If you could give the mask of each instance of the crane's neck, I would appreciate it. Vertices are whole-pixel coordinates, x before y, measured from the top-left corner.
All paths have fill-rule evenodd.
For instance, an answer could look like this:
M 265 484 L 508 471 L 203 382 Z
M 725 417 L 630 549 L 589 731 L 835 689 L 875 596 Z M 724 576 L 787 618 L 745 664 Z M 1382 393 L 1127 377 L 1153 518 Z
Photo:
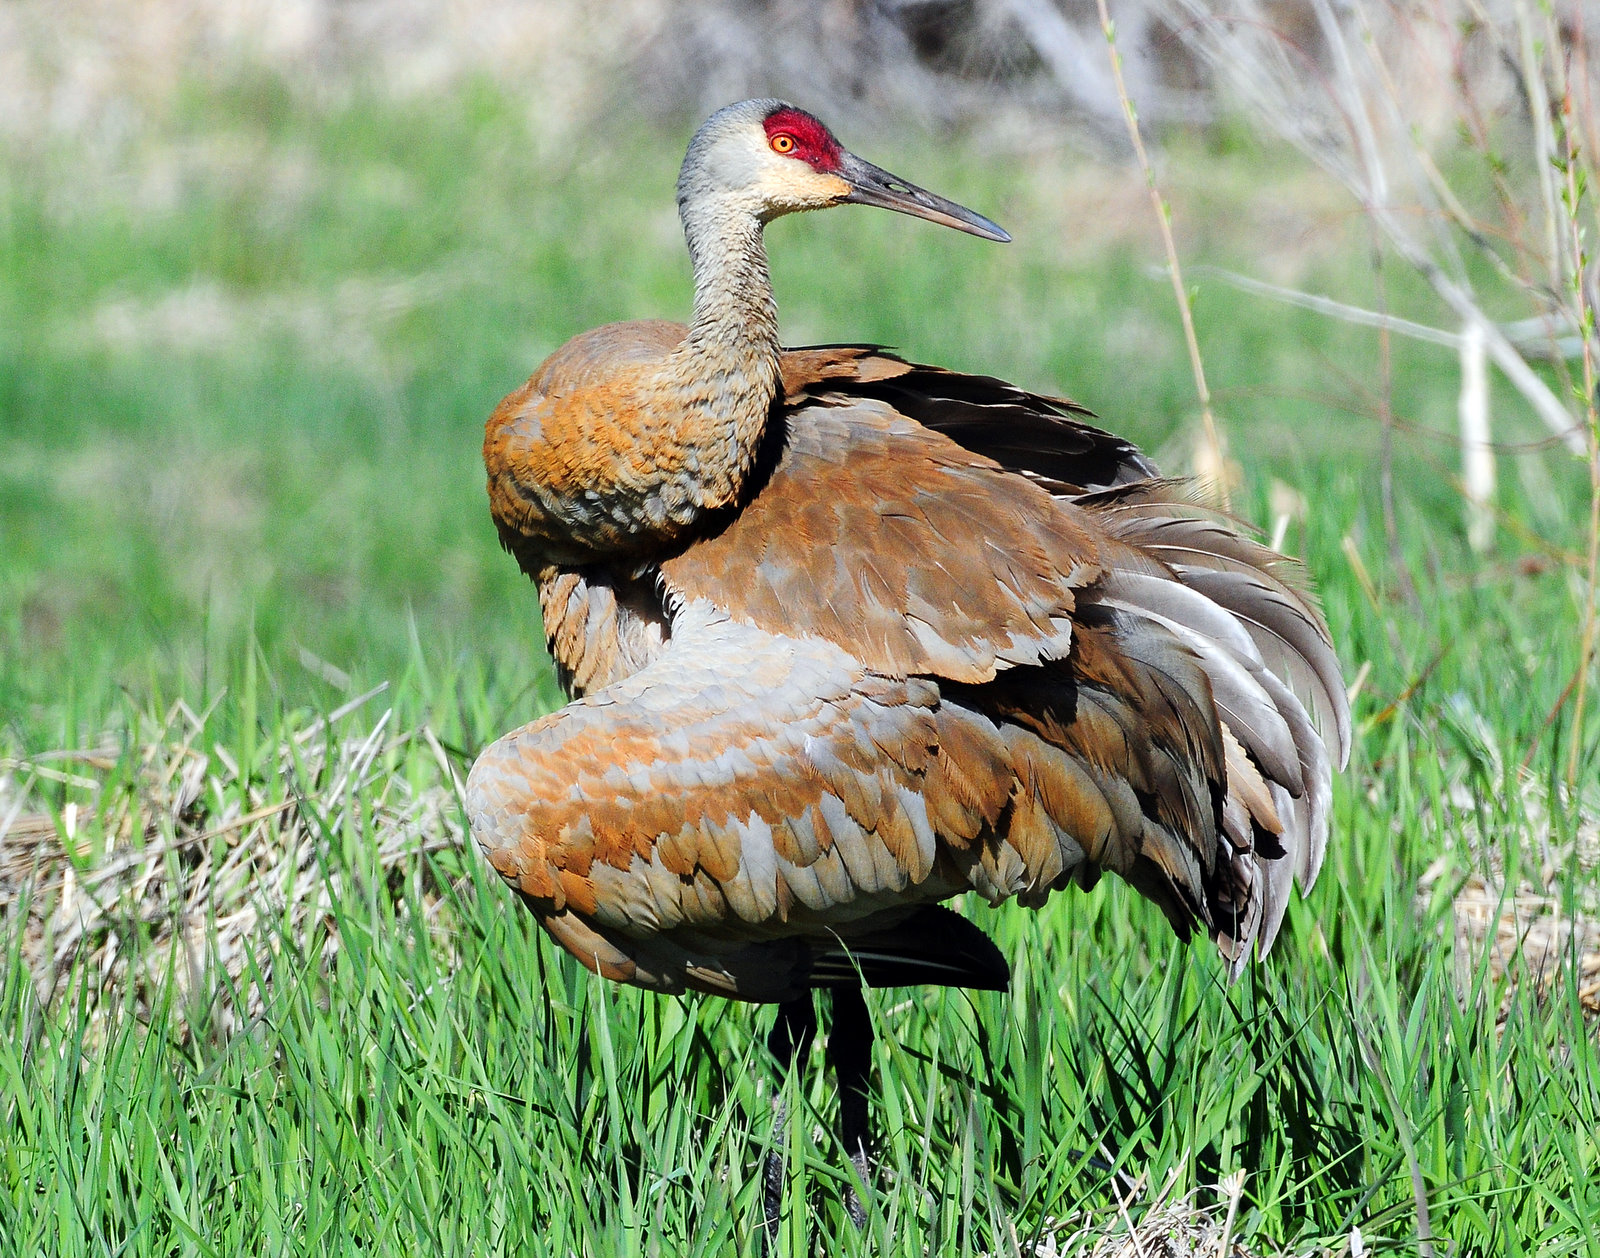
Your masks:
M 746 211 L 689 206 L 683 212 L 684 228 L 694 274 L 694 311 L 686 349 L 696 353 L 738 358 L 749 365 L 769 362 L 775 371 L 778 351 L 777 314 L 764 244 L 762 222 Z
M 670 396 L 675 434 L 697 483 L 687 489 L 701 511 L 736 502 L 756 457 L 780 383 L 778 319 L 762 236 L 762 223 L 753 213 L 710 197 L 685 201 L 682 214 L 694 275 L 694 313 L 688 336 L 663 366 L 661 381 Z

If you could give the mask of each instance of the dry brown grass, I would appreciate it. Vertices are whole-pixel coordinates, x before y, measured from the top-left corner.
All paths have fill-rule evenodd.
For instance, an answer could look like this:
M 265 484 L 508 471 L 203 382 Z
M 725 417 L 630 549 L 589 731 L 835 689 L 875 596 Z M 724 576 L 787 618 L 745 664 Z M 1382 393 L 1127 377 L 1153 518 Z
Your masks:
M 1451 901 L 1458 960 L 1469 961 L 1486 955 L 1490 974 L 1497 981 L 1510 974 L 1512 983 L 1531 982 L 1542 998 L 1548 998 L 1570 978 L 1576 978 L 1576 995 L 1588 1013 L 1600 1016 L 1600 924 L 1563 913 L 1558 896 L 1522 889 L 1509 891 L 1475 875 L 1466 880 Z
M 161 717 L 91 750 L 67 749 L 0 763 L 0 929 L 17 931 L 39 1004 L 47 1007 L 76 976 L 90 1006 L 129 1002 L 145 1018 L 156 1000 L 177 996 L 186 1033 L 202 1023 L 224 1037 L 258 1013 L 280 951 L 328 961 L 340 945 L 333 907 L 358 878 L 379 878 L 400 915 L 419 903 L 432 921 L 442 902 L 424 855 L 462 842 L 456 783 L 444 751 L 428 728 L 396 732 L 389 709 L 361 729 L 356 720 L 382 692 L 382 686 L 260 751 L 255 772 L 243 770 L 224 746 L 206 740 L 207 720 L 179 700 Z M 437 781 L 417 788 L 393 764 L 405 749 L 422 749 L 410 762 L 437 766 Z M 54 783 L 76 800 L 50 812 L 30 808 L 42 783 Z M 350 860 L 338 849 L 346 841 L 368 846 L 366 858 Z
M 1244 1178 L 1242 1171 L 1213 1186 L 1184 1195 L 1174 1195 L 1171 1184 L 1157 1193 L 1148 1193 L 1137 1183 L 1110 1215 L 1101 1210 L 1060 1222 L 1048 1235 L 1029 1247 L 1018 1243 L 1017 1252 L 1032 1258 L 1064 1258 L 1067 1254 L 1093 1258 L 1276 1258 L 1275 1254 L 1244 1245 L 1234 1235 Z
M 1476 970 L 1485 966 L 1489 979 L 1503 991 L 1501 1016 L 1510 1008 L 1515 990 L 1528 984 L 1541 1000 L 1560 997 L 1575 980 L 1574 994 L 1588 1014 L 1600 1016 L 1600 898 L 1591 875 L 1600 864 L 1600 816 L 1582 810 L 1571 837 L 1561 838 L 1552 825 L 1542 783 L 1525 778 L 1521 790 L 1518 850 L 1524 854 L 1518 868 L 1508 874 L 1499 835 L 1485 834 L 1470 791 L 1458 785 L 1441 804 L 1437 818 L 1443 851 L 1418 881 L 1419 911 L 1448 913 L 1459 985 L 1463 991 L 1473 990 Z M 1566 889 L 1572 885 L 1589 888 L 1575 895 Z

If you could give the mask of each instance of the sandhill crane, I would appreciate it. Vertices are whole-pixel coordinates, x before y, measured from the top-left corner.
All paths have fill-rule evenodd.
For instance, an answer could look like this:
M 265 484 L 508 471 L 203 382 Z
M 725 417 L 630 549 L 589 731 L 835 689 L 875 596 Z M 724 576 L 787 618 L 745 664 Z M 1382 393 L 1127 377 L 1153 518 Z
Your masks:
M 1003 990 L 1009 967 L 980 929 L 938 903 L 963 892 L 1040 907 L 1054 890 L 1117 872 L 1158 905 L 1181 936 L 1203 925 L 1237 971 L 1277 936 L 1293 878 L 1309 888 L 1325 852 L 1332 764 L 1345 762 L 1351 731 L 1338 663 L 1325 625 L 1290 561 L 1244 537 L 1073 404 L 856 345 L 782 349 L 762 227 L 783 214 L 856 202 L 896 210 L 995 241 L 1010 239 L 994 222 L 856 158 L 813 116 L 777 100 L 750 100 L 717 111 L 690 141 L 676 192 L 695 277 L 692 323 L 622 322 L 581 334 L 556 352 L 488 420 L 484 451 L 492 513 L 502 542 L 537 585 L 549 646 L 572 703 L 494 742 L 474 765 L 465 796 L 474 840 L 557 942 L 599 975 L 662 992 L 696 991 L 781 1005 L 768 1045 L 783 1067 L 814 1037 L 813 988 L 832 988 L 844 1147 L 867 1178 L 870 1028 L 860 987 L 926 983 Z M 772 1226 L 782 1185 L 769 1158 L 765 1210 Z

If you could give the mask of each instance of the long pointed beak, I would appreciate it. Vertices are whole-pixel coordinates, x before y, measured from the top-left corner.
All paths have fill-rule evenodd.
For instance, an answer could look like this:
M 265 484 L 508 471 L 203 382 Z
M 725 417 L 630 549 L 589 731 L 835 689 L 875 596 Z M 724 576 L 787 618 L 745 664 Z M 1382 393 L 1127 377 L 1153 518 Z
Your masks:
M 881 207 L 921 218 L 993 241 L 1008 242 L 1012 239 L 1007 232 L 986 217 L 901 179 L 847 152 L 842 155 L 838 173 L 850 184 L 851 191 L 844 201 Z

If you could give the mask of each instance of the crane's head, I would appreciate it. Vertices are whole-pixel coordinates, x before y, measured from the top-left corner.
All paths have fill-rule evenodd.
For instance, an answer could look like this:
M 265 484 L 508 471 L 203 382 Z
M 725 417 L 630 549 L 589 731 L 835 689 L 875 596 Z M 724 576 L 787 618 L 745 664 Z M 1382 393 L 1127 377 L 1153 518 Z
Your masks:
M 1010 241 L 1009 235 L 992 220 L 907 182 L 844 150 L 826 126 L 809 113 L 779 100 L 757 99 L 729 105 L 712 115 L 691 140 L 678 184 L 678 202 L 685 215 L 702 205 L 746 211 L 763 223 L 785 214 L 851 203 L 873 205 L 909 214 L 991 240 Z

